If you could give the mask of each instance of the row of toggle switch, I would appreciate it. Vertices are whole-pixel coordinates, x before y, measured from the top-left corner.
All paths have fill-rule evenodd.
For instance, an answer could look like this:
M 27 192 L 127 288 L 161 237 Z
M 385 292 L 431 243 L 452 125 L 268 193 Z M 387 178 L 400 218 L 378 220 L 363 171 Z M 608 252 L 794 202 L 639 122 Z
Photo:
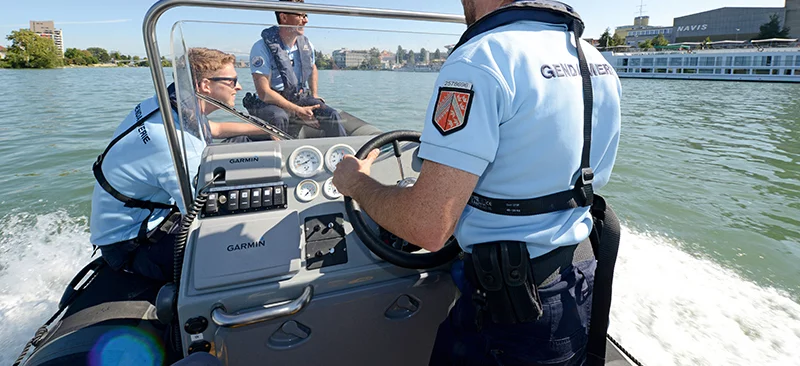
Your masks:
M 286 207 L 286 185 L 279 185 L 260 188 L 242 189 L 210 193 L 204 208 L 204 216 L 212 216 L 248 212 L 274 209 Z

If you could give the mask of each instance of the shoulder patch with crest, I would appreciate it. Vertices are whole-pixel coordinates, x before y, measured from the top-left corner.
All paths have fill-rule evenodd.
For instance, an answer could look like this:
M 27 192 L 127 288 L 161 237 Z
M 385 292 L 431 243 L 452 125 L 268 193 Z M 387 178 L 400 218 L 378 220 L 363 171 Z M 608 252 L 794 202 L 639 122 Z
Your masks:
M 264 58 L 260 56 L 255 56 L 251 61 L 252 65 L 257 68 L 263 66 L 264 64 Z
M 474 92 L 471 83 L 455 81 L 447 81 L 439 88 L 436 105 L 433 112 L 432 121 L 434 125 L 441 134 L 445 136 L 463 129 L 467 124 Z

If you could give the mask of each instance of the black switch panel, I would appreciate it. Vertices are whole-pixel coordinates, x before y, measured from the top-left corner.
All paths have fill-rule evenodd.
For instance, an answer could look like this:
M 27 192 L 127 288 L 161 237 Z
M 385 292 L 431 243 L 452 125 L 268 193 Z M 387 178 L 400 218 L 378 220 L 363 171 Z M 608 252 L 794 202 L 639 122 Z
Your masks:
M 211 217 L 253 212 L 257 212 L 271 210 L 288 208 L 285 195 L 287 188 L 286 184 L 271 185 L 264 187 L 255 187 L 251 186 L 243 187 L 232 187 L 229 189 L 216 189 L 208 195 L 208 199 L 202 212 L 200 217 Z

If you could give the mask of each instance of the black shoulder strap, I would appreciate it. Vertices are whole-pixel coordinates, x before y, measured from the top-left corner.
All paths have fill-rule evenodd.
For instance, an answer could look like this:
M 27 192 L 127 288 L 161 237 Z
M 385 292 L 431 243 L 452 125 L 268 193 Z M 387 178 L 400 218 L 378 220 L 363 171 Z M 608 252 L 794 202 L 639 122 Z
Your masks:
M 560 192 L 541 197 L 529 199 L 502 199 L 490 198 L 473 192 L 468 204 L 480 210 L 502 215 L 515 216 L 531 216 L 581 207 L 587 207 L 592 205 L 594 195 L 592 184 L 594 174 L 590 164 L 590 157 L 592 133 L 593 93 L 591 76 L 588 64 L 579 37 L 583 30 L 583 24 L 576 19 L 569 26 L 574 35 L 578 56 L 580 72 L 582 79 L 584 114 L 583 143 L 579 175 L 573 189 Z
M 99 155 L 92 168 L 94 176 L 100 186 L 113 197 L 119 201 L 123 202 L 125 207 L 147 209 L 150 213 L 141 224 L 137 238 L 142 239 L 146 239 L 147 229 L 147 224 L 155 209 L 173 209 L 177 206 L 158 202 L 147 201 L 129 197 L 123 194 L 110 185 L 102 170 L 102 164 L 110 149 L 123 138 L 140 126 L 149 118 L 160 110 L 156 109 L 143 116 L 141 112 L 141 104 L 138 104 L 134 111 L 137 121 L 130 127 L 111 141 L 103 153 Z

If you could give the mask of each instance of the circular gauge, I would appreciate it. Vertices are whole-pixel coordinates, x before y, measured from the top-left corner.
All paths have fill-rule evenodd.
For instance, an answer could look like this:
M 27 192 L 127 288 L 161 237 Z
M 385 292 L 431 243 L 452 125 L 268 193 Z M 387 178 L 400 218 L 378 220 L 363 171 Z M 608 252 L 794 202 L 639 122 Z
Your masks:
M 314 199 L 318 196 L 319 192 L 319 186 L 315 181 L 311 180 L 304 180 L 297 185 L 295 189 L 295 194 L 298 200 L 304 202 L 308 202 Z
M 342 160 L 345 155 L 355 155 L 354 149 L 347 145 L 343 144 L 337 144 L 330 148 L 327 152 L 325 158 L 325 164 L 329 171 L 334 172 L 337 165 Z
M 323 194 L 327 197 L 331 199 L 337 199 L 341 197 L 342 196 L 332 182 L 333 178 L 331 177 L 324 182 L 323 187 Z
M 298 148 L 290 155 L 288 163 L 290 171 L 297 176 L 303 178 L 308 178 L 312 177 L 321 171 L 322 167 L 322 153 L 316 148 L 312 146 L 303 146 Z

